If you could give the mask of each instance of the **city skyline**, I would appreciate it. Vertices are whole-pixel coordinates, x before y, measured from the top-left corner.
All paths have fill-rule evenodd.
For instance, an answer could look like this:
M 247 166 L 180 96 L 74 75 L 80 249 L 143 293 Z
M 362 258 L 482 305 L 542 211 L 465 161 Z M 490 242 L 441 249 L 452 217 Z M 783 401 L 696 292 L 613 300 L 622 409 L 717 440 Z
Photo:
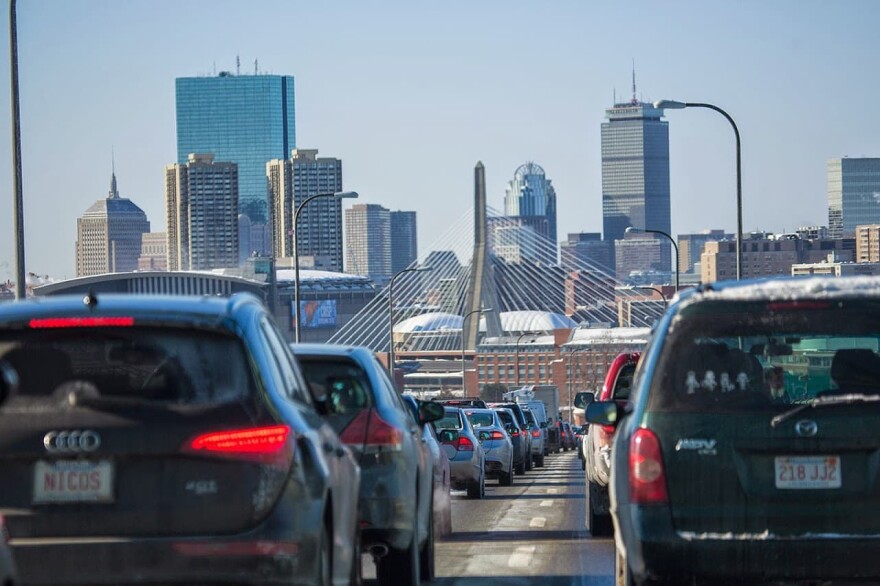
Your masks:
M 648 2 L 598 7 L 565 0 L 545 6 L 490 1 L 477 7 L 457 1 L 426 9 L 391 1 L 367 8 L 352 2 L 331 7 L 281 2 L 197 2 L 185 5 L 160 1 L 48 0 L 18 5 L 18 34 L 22 108 L 23 174 L 27 270 L 60 278 L 74 276 L 75 219 L 105 187 L 112 151 L 128 197 L 145 211 L 155 231 L 163 230 L 163 166 L 175 158 L 174 79 L 234 70 L 238 54 L 243 72 L 261 71 L 296 77 L 297 140 L 346 161 L 346 188 L 358 191 L 362 202 L 418 212 L 419 251 L 426 255 L 445 227 L 464 214 L 471 204 L 471 170 L 478 159 L 486 165 L 488 204 L 501 208 L 506 182 L 522 160 L 536 160 L 550 172 L 558 195 L 559 234 L 601 231 L 600 129 L 606 107 L 627 95 L 634 58 L 641 100 L 674 99 L 715 103 L 731 113 L 743 138 L 743 213 L 745 230 L 792 231 L 800 225 L 827 225 L 827 160 L 847 156 L 878 156 L 879 122 L 848 106 L 861 96 L 875 95 L 880 81 L 864 72 L 864 56 L 878 53 L 880 42 L 870 30 L 880 6 L 856 0 L 831 5 L 814 1 L 746 2 L 732 6 L 688 1 L 650 11 Z M 734 142 L 729 126 L 717 113 L 669 110 L 672 234 L 694 233 L 710 227 L 732 233 L 735 222 Z M 0 278 L 10 278 L 14 270 L 10 212 L 0 215 Z M 11 192 L 11 152 L 9 141 L 0 141 L 0 180 Z M 500 34 L 526 19 L 536 23 L 530 42 Z M 511 93 L 509 81 L 529 70 L 529 81 Z M 8 51 L 0 69 L 8 91 Z M 9 110 L 9 91 L 0 93 L 0 106 Z M 10 120 L 3 117 L 0 130 L 10 137 Z M 54 161 L 49 173 L 40 162 Z

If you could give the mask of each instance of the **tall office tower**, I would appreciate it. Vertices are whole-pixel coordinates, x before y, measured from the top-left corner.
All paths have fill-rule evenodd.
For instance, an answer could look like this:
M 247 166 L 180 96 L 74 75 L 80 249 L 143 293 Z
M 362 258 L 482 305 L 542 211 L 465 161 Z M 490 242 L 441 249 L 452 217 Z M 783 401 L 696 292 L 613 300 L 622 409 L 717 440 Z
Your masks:
M 547 179 L 543 168 L 533 162 L 527 162 L 516 169 L 514 177 L 508 184 L 505 195 L 504 204 L 505 216 L 520 218 L 521 224 L 530 227 L 540 236 L 548 240 L 551 244 L 552 252 L 549 256 L 555 256 L 557 233 L 557 217 L 556 194 L 551 181 Z
M 669 234 L 671 225 L 670 208 L 669 145 L 668 122 L 661 120 L 664 111 L 636 99 L 635 78 L 633 73 L 633 99 L 627 103 L 618 103 L 605 111 L 608 121 L 601 124 L 603 223 L 604 240 L 611 242 L 624 239 L 624 232 L 628 226 L 645 229 L 660 230 Z M 671 267 L 671 245 L 664 237 L 657 235 L 662 241 L 663 267 Z
M 391 275 L 408 267 L 416 260 L 418 255 L 416 215 L 416 211 L 391 211 L 390 215 L 391 237 Z
M 238 164 L 239 184 L 239 211 L 247 216 L 255 223 L 266 223 L 268 218 L 266 195 L 266 163 L 273 159 L 285 159 L 295 147 L 295 122 L 294 77 L 260 74 L 244 75 L 221 72 L 218 76 L 176 78 L 177 164 L 187 164 L 189 153 L 212 153 L 217 162 L 233 162 Z
M 168 270 L 206 270 L 239 266 L 238 208 L 239 204 L 237 164 L 229 162 L 215 162 L 213 154 L 189 154 L 187 163 L 170 165 L 165 167 Z
M 294 216 L 298 206 L 311 196 L 342 191 L 342 160 L 335 158 L 317 157 L 318 149 L 294 149 L 287 160 L 274 159 L 265 164 L 265 173 L 268 184 L 269 220 L 272 249 L 276 257 L 293 257 Z M 333 272 L 343 272 L 342 201 L 332 197 L 320 197 L 311 201 L 301 210 L 296 226 L 300 261 L 306 256 L 314 258 L 313 266 L 321 266 Z
M 357 204 L 345 210 L 345 236 L 346 248 L 345 272 L 369 277 L 381 286 L 392 276 L 391 263 L 390 211 L 380 205 L 372 204 Z
M 855 235 L 856 226 L 880 223 L 880 158 L 844 158 L 830 159 L 827 164 L 828 174 L 828 213 L 830 238 L 852 237 Z
M 138 259 L 138 271 L 167 271 L 167 233 L 163 232 L 156 233 L 144 233 L 142 237 L 141 253 Z
M 81 277 L 106 273 L 135 271 L 138 267 L 138 258 L 141 252 L 141 244 L 142 234 L 150 232 L 150 224 L 142 210 L 128 199 L 119 197 L 114 170 L 112 174 L 108 197 L 99 200 L 89 208 L 77 221 L 76 262 L 76 276 Z

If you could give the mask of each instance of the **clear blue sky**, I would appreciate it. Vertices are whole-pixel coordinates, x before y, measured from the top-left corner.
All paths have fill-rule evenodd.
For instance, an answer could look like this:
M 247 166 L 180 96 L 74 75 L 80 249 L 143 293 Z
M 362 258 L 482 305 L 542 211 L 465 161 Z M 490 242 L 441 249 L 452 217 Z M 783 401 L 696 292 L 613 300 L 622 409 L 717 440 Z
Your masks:
M 518 165 L 530 159 L 542 165 L 557 189 L 560 239 L 568 232 L 601 231 L 600 124 L 616 90 L 619 101 L 630 95 L 632 61 L 636 64 L 639 97 L 647 101 L 663 98 L 716 103 L 735 117 L 743 137 L 744 229 L 790 230 L 800 225 L 827 224 L 826 161 L 835 156 L 880 156 L 880 118 L 877 114 L 880 1 L 860 0 L 627 1 L 362 1 L 18 0 L 27 270 L 59 278 L 75 276 L 76 218 L 108 191 L 113 147 L 120 192 L 145 210 L 155 232 L 164 229 L 163 167 L 175 160 L 174 78 L 234 69 L 237 53 L 247 71 L 256 57 L 262 70 L 297 77 L 297 145 L 343 159 L 345 188 L 360 191 L 362 202 L 418 212 L 419 242 L 422 252 L 472 205 L 472 168 L 478 159 L 486 165 L 490 206 L 501 209 L 505 185 Z M 672 228 L 675 234 L 711 228 L 735 229 L 734 141 L 728 123 L 710 110 L 670 111 Z M 0 104 L 0 195 L 0 279 L 14 275 L 8 31 L 3 25 Z

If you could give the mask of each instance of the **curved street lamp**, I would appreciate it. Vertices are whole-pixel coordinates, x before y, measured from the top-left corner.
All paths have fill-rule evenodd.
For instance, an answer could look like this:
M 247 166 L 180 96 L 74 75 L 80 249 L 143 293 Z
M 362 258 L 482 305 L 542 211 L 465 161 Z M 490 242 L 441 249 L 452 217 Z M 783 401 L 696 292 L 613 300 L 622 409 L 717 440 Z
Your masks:
M 388 367 L 389 376 L 394 382 L 394 341 L 393 336 L 394 324 L 393 287 L 395 279 L 404 273 L 413 272 L 421 272 L 432 271 L 433 267 L 426 266 L 424 267 L 413 267 L 403 269 L 394 274 L 390 280 L 388 288 L 389 310 L 389 344 Z
M 658 100 L 652 105 L 658 109 L 706 108 L 717 112 L 726 118 L 732 127 L 735 135 L 736 143 L 736 148 L 737 206 L 736 263 L 736 268 L 737 280 L 742 279 L 742 257 L 741 253 L 743 228 L 742 227 L 742 191 L 741 168 L 741 147 L 740 134 L 736 124 L 730 115 L 722 109 L 712 104 L 704 103 L 699 103 L 683 102 L 672 100 Z
M 630 226 L 626 228 L 625 232 L 630 233 L 650 233 L 659 234 L 667 238 L 671 242 L 675 252 L 675 287 L 676 293 L 679 289 L 679 249 L 677 244 L 671 235 L 661 230 L 647 229 Z
M 476 313 L 487 313 L 495 310 L 492 308 L 486 308 L 470 311 L 462 317 L 461 339 L 462 353 L 461 361 L 462 373 L 462 389 L 466 397 L 465 370 L 465 364 L 466 358 L 465 354 L 466 350 L 465 345 L 465 322 L 467 318 Z
M 307 198 L 298 205 L 295 211 L 293 221 L 293 241 L 295 273 L 294 284 L 294 308 L 295 342 L 298 343 L 301 341 L 300 328 L 301 319 L 300 302 L 300 275 L 299 270 L 298 237 L 299 231 L 297 226 L 300 213 L 306 204 L 317 198 L 328 197 L 333 197 L 337 199 L 342 199 L 357 198 L 359 193 L 352 191 L 340 192 L 321 193 L 313 195 Z

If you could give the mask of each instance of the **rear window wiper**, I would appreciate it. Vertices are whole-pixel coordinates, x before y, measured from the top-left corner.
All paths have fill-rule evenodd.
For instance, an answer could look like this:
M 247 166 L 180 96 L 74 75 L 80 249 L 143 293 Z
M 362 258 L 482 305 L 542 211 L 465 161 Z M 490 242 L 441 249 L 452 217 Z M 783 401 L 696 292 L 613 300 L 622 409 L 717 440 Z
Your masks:
M 835 405 L 874 402 L 880 402 L 880 395 L 876 394 L 850 393 L 852 394 L 823 396 L 817 397 L 804 403 L 798 405 L 789 410 L 775 416 L 770 420 L 771 427 L 775 427 L 799 413 L 809 408 L 814 408 Z

